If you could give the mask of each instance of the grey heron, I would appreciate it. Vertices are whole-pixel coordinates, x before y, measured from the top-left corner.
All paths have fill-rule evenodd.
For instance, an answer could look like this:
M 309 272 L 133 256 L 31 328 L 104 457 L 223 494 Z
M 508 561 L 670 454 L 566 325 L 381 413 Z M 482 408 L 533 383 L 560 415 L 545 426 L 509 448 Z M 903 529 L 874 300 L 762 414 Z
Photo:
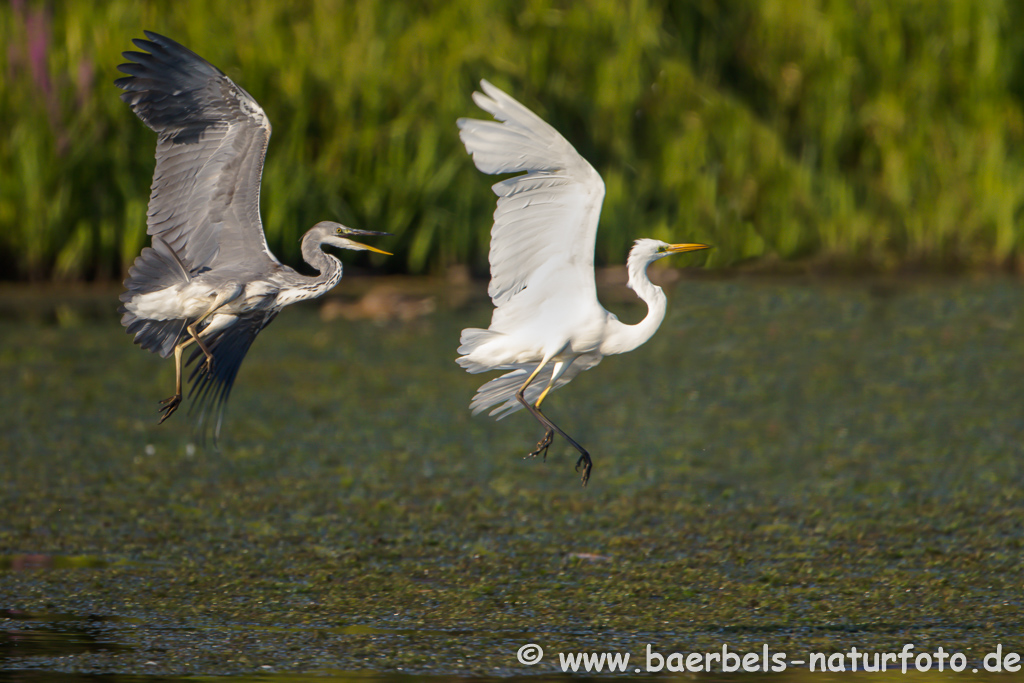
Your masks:
M 525 407 L 544 428 L 546 433 L 527 457 L 545 456 L 557 431 L 580 453 L 576 465 L 585 486 L 593 469 L 589 452 L 540 411 L 546 395 L 599 364 L 604 356 L 631 351 L 647 341 L 661 325 L 666 312 L 666 294 L 647 277 L 647 266 L 669 255 L 710 248 L 702 244 L 673 244 L 651 239 L 637 239 L 627 258 L 628 285 L 649 308 L 646 317 L 636 325 L 623 324 L 597 301 L 594 271 L 595 241 L 605 184 L 590 164 L 551 126 L 506 93 L 484 80 L 472 100 L 498 121 L 459 118 L 460 137 L 478 169 L 487 174 L 521 173 L 492 185 L 497 198 L 489 255 L 491 277 L 488 292 L 495 307 L 489 329 L 470 328 L 462 330 L 457 363 L 470 373 L 498 370 L 511 371 L 480 386 L 470 405 L 474 415 L 490 408 L 498 420 Z
M 155 169 L 147 218 L 152 245 L 143 249 L 130 269 L 121 301 L 122 324 L 142 348 L 175 360 L 175 394 L 161 402 L 161 424 L 174 413 L 182 400 L 183 352 L 195 345 L 185 365 L 193 365 L 189 396 L 198 415 L 197 430 L 204 439 L 211 411 L 216 414 L 215 441 L 219 436 L 225 405 L 241 364 L 256 336 L 287 305 L 320 296 L 335 286 L 343 276 L 340 260 L 322 250 L 321 246 L 389 253 L 349 239 L 353 235 L 382 235 L 387 233 L 353 229 L 328 220 L 316 224 L 301 239 L 301 255 L 320 274 L 308 277 L 283 264 L 269 251 L 259 212 L 260 183 L 271 124 L 258 102 L 217 68 L 178 42 L 145 30 L 146 40 L 132 40 L 143 52 L 123 52 L 130 62 L 117 68 L 128 76 L 114 81 L 124 92 L 121 97 L 144 123 L 158 134 Z

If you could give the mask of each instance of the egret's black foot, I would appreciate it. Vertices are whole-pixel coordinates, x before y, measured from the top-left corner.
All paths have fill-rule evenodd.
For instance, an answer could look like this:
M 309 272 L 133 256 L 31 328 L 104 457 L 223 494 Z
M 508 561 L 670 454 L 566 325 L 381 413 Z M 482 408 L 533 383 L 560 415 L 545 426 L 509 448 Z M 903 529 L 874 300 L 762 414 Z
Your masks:
M 575 470 L 579 472 L 581 465 L 583 466 L 582 483 L 583 487 L 587 485 L 592 469 L 592 462 L 589 454 L 585 451 L 583 451 L 576 464 Z
M 540 455 L 542 455 L 545 463 L 548 449 L 553 442 L 553 438 L 554 432 L 551 430 L 547 430 L 543 438 L 538 443 L 536 448 L 525 457 L 530 458 L 535 458 Z
M 176 411 L 182 400 L 182 394 L 176 394 L 160 402 L 161 408 L 158 410 L 163 414 L 157 424 L 161 424 Z

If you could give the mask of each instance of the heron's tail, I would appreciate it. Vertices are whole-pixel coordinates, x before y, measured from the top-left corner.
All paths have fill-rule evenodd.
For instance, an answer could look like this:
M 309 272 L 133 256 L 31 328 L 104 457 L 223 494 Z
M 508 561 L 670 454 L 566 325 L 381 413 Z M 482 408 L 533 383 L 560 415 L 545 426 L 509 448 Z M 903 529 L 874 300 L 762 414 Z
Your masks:
M 121 324 L 135 337 L 134 341 L 145 349 L 159 354 L 163 357 L 169 357 L 182 335 L 187 321 L 181 319 L 155 320 L 137 316 L 128 306 L 136 297 L 155 292 L 188 282 L 190 278 L 188 270 L 168 244 L 158 236 L 153 237 L 153 246 L 144 248 L 129 270 L 129 274 L 124 283 L 126 290 L 120 297 L 122 304 L 118 310 L 122 315 Z

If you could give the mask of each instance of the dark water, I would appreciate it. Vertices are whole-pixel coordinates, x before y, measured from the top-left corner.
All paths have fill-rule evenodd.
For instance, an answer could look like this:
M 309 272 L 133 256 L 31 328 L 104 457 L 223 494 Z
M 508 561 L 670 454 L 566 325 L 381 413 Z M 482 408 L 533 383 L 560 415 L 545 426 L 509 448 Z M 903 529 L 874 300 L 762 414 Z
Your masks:
M 521 459 L 541 434 L 522 413 L 499 422 L 469 416 L 466 405 L 484 376 L 467 376 L 453 362 L 460 328 L 489 320 L 482 293 L 423 285 L 409 300 L 433 295 L 436 310 L 406 321 L 322 320 L 316 305 L 287 310 L 259 337 L 240 373 L 219 451 L 194 446 L 185 409 L 157 428 L 157 403 L 173 388 L 173 366 L 134 347 L 116 322 L 116 291 L 0 291 L 0 679 L 25 681 L 134 680 L 228 675 L 240 680 L 419 680 L 560 675 L 559 653 L 631 653 L 628 674 L 646 666 L 646 646 L 662 654 L 723 651 L 786 653 L 788 661 L 857 650 L 962 653 L 968 674 L 992 651 L 1024 652 L 1021 489 L 1024 388 L 1024 288 L 1012 280 L 821 282 L 728 279 L 680 282 L 668 288 L 670 313 L 657 337 L 633 354 L 610 358 L 546 400 L 545 411 L 592 451 L 596 467 L 589 488 L 580 488 L 571 451 L 558 441 L 545 462 Z M 643 314 L 615 289 L 601 293 L 607 305 L 631 322 Z M 546 651 L 537 665 L 521 665 L 515 653 L 530 642 Z M 794 664 L 782 676 L 821 679 Z

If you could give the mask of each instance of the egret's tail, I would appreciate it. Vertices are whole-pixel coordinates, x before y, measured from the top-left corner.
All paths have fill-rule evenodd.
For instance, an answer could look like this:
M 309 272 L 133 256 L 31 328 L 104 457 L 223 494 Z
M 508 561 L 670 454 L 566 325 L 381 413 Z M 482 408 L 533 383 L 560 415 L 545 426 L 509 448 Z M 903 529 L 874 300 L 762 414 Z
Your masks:
M 502 403 L 506 404 L 492 411 L 492 416 L 500 412 L 499 419 L 523 407 L 514 396 L 536 364 L 523 364 L 497 365 L 491 363 L 482 363 L 471 358 L 472 354 L 486 344 L 500 337 L 502 333 L 480 328 L 467 328 L 462 331 L 458 353 L 463 354 L 455 361 L 467 371 L 474 374 L 493 370 L 514 370 L 481 386 L 470 405 L 474 415 L 490 407 Z M 548 367 L 535 380 L 528 389 L 525 395 L 531 400 L 536 400 L 551 376 L 551 371 Z
M 471 402 L 470 407 L 474 416 L 496 405 L 489 415 L 501 419 L 523 408 L 522 404 L 517 400 L 515 395 L 537 364 L 518 364 L 513 366 L 514 370 L 489 381 L 480 387 Z M 524 396 L 531 403 L 535 403 L 551 379 L 552 367 L 549 365 L 542 370 L 526 389 Z
M 535 362 L 534 363 L 511 364 L 489 369 L 513 370 L 488 382 L 479 388 L 470 405 L 474 415 L 496 405 L 489 415 L 501 419 L 519 410 L 523 407 L 515 395 L 537 365 Z M 601 362 L 602 356 L 595 352 L 577 357 L 563 365 L 561 374 L 555 379 L 552 391 L 567 384 L 584 371 L 594 367 Z M 524 392 L 524 398 L 532 404 L 536 404 L 542 393 L 551 381 L 556 364 L 548 363 L 537 375 Z
M 468 357 L 483 345 L 501 335 L 501 333 L 479 328 L 467 328 L 462 331 L 457 352 L 462 355 L 455 361 L 467 371 L 474 374 L 495 369 L 493 365 L 480 363 Z
M 157 235 L 153 237 L 153 246 L 144 248 L 129 270 L 129 275 L 124 284 L 127 290 L 119 296 L 122 303 L 118 310 L 122 315 L 121 324 L 135 337 L 134 341 L 145 349 L 159 354 L 163 357 L 168 357 L 182 336 L 187 321 L 181 319 L 155 320 L 137 317 L 126 305 L 137 296 L 158 291 L 189 282 L 190 277 L 187 269 L 167 243 Z

